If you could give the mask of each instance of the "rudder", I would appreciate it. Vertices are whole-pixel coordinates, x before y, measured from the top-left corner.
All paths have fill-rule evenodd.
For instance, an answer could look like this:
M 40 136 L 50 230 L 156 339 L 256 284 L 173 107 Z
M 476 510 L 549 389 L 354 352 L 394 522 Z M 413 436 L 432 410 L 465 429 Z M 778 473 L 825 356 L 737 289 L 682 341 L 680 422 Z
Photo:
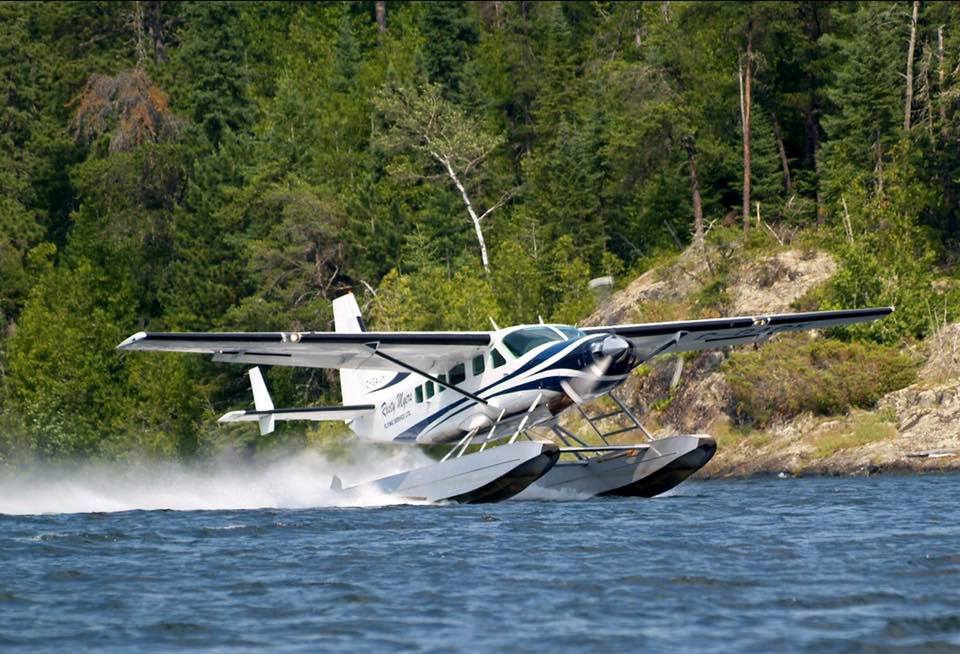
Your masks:
M 363 333 L 366 329 L 359 307 L 353 294 L 349 293 L 332 300 L 335 329 L 336 333 Z M 342 400 L 346 405 L 361 403 L 361 399 L 366 390 L 365 381 L 371 375 L 379 374 L 378 372 L 359 369 L 339 369 Z

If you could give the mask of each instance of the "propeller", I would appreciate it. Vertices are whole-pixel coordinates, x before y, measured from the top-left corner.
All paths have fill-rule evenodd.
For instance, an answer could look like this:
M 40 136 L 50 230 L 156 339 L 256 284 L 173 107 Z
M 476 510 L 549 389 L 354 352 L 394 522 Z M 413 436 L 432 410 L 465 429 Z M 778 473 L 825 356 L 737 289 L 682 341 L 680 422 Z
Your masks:
M 640 362 L 633 344 L 628 340 L 616 334 L 612 334 L 591 344 L 589 356 L 592 360 L 583 370 L 584 375 L 560 382 L 563 389 L 572 400 L 578 404 L 593 397 L 597 388 L 605 381 L 604 377 L 623 375 L 629 372 Z

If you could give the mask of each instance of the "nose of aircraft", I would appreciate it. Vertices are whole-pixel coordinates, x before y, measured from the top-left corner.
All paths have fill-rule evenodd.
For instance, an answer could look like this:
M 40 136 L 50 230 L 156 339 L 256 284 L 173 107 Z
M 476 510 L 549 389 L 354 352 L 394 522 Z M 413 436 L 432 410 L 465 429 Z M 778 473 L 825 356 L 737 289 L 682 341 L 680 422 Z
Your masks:
M 612 361 L 619 361 L 623 356 L 627 352 L 632 348 L 631 343 L 622 337 L 615 335 L 609 335 L 601 342 L 600 353 L 603 358 L 609 357 Z
M 605 374 L 610 375 L 625 374 L 633 368 L 636 362 L 633 353 L 633 344 L 628 340 L 618 335 L 613 334 L 604 338 L 595 352 L 595 357 L 597 361 L 605 360 L 607 362 Z

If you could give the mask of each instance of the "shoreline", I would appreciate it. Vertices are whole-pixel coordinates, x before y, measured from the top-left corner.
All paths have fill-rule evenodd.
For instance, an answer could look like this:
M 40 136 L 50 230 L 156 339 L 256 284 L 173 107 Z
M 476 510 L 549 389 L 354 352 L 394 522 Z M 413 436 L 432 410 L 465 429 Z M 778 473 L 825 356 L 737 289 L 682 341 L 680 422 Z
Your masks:
M 791 478 L 810 477 L 869 476 L 886 474 L 905 475 L 920 475 L 960 473 L 960 452 L 944 456 L 921 456 L 882 462 L 869 462 L 851 465 L 845 463 L 828 461 L 814 462 L 799 466 L 779 465 L 771 461 L 763 461 L 746 466 L 741 462 L 729 462 L 721 460 L 715 465 L 716 459 L 712 460 L 702 469 L 698 471 L 690 478 L 699 480 L 740 479 L 787 476 Z

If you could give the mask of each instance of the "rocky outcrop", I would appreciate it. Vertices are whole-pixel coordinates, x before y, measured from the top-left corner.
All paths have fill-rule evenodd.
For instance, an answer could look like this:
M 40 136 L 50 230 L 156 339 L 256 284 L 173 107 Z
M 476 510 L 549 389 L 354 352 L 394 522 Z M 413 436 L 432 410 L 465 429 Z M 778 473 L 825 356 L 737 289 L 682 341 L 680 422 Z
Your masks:
M 706 259 L 695 248 L 690 248 L 679 256 L 676 261 L 665 267 L 651 269 L 631 282 L 626 287 L 612 295 L 591 315 L 581 323 L 586 326 L 606 324 L 629 323 L 637 320 L 645 305 L 652 302 L 681 304 L 691 295 L 701 288 L 704 276 L 708 270 Z
M 836 265 L 831 256 L 824 252 L 812 251 L 788 250 L 747 265 L 738 271 L 736 281 L 730 288 L 733 304 L 733 312 L 738 315 L 751 315 L 757 313 L 778 313 L 788 311 L 793 303 L 812 288 L 827 281 L 835 272 Z
M 844 417 L 818 417 L 807 414 L 760 431 L 736 428 L 730 391 L 722 371 L 724 352 L 704 352 L 691 357 L 663 357 L 636 371 L 619 393 L 659 437 L 677 433 L 711 433 L 718 437 L 719 447 L 715 457 L 699 474 L 704 477 L 768 474 L 869 474 L 887 470 L 916 471 L 960 469 L 960 323 L 946 325 L 922 345 L 926 360 L 915 384 L 884 396 L 873 411 L 852 411 Z M 787 250 L 733 269 L 727 291 L 735 314 L 790 312 L 792 304 L 816 286 L 827 282 L 837 267 L 826 252 Z M 595 324 L 684 318 L 710 274 L 702 254 L 690 249 L 669 266 L 647 272 L 610 298 L 585 323 Z M 652 304 L 660 315 L 649 315 Z

